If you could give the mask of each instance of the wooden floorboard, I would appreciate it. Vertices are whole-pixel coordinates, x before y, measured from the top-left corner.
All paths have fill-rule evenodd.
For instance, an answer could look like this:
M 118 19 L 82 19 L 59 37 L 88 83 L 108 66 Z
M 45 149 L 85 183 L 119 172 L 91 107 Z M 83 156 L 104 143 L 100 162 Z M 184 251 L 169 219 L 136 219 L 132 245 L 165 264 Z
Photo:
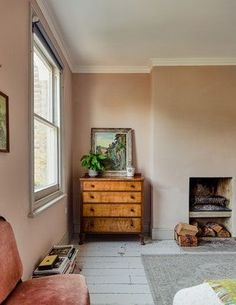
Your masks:
M 81 274 L 85 276 L 90 293 L 91 301 L 91 305 L 154 305 L 141 259 L 141 254 L 175 253 L 179 253 L 179 248 L 174 241 L 156 242 L 149 241 L 144 247 L 136 240 L 123 240 L 92 240 L 87 242 L 79 247 L 79 251 L 78 264 L 82 270 Z

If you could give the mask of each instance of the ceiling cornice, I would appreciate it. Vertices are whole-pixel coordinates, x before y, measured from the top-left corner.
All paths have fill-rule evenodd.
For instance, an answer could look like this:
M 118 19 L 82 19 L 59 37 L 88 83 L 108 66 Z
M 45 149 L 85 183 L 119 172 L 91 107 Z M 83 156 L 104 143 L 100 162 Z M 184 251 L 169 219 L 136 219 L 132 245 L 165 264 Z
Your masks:
M 162 66 L 223 66 L 232 65 L 232 66 L 236 65 L 236 58 L 151 58 L 150 61 L 150 66 L 77 66 L 74 70 L 73 68 L 73 73 L 150 73 L 151 69 L 155 67 Z
M 77 66 L 76 69 L 73 70 L 74 73 L 128 73 L 126 74 L 133 73 L 150 73 L 150 67 L 146 66 Z
M 69 54 L 70 54 L 68 50 L 60 32 L 57 25 L 56 24 L 55 19 L 49 9 L 48 6 L 47 2 L 44 0 L 36 0 L 37 3 L 43 15 L 46 20 L 51 31 L 54 37 L 60 48 L 62 53 L 66 60 L 69 66 L 71 71 L 73 72 L 73 66 L 71 58 Z
M 236 58 L 153 58 L 149 61 L 151 61 L 151 65 L 152 67 L 159 66 L 216 66 L 223 65 L 221 66 L 228 65 L 236 65 Z

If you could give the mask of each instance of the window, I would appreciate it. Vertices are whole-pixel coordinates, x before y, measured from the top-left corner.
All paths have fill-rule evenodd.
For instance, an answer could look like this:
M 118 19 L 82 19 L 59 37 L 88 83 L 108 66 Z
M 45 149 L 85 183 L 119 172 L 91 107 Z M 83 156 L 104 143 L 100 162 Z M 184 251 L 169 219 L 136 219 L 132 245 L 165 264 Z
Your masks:
M 32 181 L 32 197 L 31 214 L 35 215 L 35 211 L 39 211 L 55 202 L 63 194 L 62 189 L 62 165 L 61 142 L 61 121 L 61 82 L 62 66 L 59 58 L 52 44 L 37 17 L 34 16 L 32 24 L 33 33 L 32 38 L 32 119 Z

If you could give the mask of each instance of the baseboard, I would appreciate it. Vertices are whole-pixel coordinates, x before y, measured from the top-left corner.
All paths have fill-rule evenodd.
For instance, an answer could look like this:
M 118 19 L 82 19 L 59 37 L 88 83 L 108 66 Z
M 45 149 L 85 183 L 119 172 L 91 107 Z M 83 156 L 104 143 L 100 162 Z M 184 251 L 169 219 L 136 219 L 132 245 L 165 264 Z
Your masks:
M 172 229 L 163 229 L 153 228 L 152 231 L 152 239 L 157 240 L 155 239 L 161 240 L 174 239 L 174 233 Z
M 69 232 L 66 232 L 58 243 L 58 245 L 65 245 L 70 243 L 70 236 Z
M 80 225 L 78 224 L 74 224 L 73 228 L 74 226 L 74 232 L 73 230 L 74 234 L 79 234 L 80 232 Z

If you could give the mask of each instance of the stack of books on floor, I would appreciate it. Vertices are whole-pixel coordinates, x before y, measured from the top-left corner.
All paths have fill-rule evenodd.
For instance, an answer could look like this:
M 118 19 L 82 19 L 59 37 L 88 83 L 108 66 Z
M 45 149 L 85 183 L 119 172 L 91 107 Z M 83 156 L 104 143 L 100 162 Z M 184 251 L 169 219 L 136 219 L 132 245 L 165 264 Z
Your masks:
M 50 275 L 61 274 L 66 274 L 73 273 L 76 263 L 76 259 L 78 252 L 78 250 L 72 245 L 56 245 L 50 250 L 49 254 L 45 257 L 34 271 L 33 274 L 33 278 L 38 277 Z

